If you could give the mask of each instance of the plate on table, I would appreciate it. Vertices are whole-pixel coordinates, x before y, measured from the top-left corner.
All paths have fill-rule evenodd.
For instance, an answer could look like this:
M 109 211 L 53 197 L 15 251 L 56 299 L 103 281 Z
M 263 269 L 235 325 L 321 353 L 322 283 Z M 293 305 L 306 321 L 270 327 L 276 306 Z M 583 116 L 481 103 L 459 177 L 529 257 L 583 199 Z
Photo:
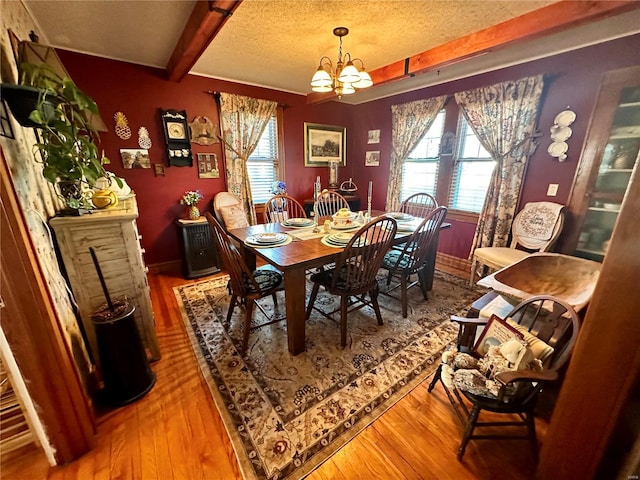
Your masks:
M 361 226 L 359 223 L 353 222 L 340 225 L 338 225 L 334 222 L 330 222 L 330 227 L 331 229 L 340 230 L 350 230 L 358 228 Z
M 398 223 L 397 228 L 397 232 L 414 232 L 416 229 L 418 225 L 411 223 Z
M 401 212 L 391 212 L 386 214 L 388 215 L 386 216 L 390 217 L 399 222 L 405 222 L 413 220 L 413 216 L 407 213 Z
M 249 243 L 260 244 L 272 244 L 281 243 L 285 241 L 288 236 L 282 233 L 262 233 L 258 234 L 254 234 L 246 238 Z
M 550 130 L 551 134 L 551 139 L 556 142 L 562 142 L 566 140 L 571 137 L 572 133 L 572 129 L 567 126 L 562 127 L 555 124 Z
M 315 225 L 315 223 L 312 219 L 304 218 L 293 218 L 285 220 L 281 223 L 283 227 L 294 228 L 302 228 L 309 227 Z
M 337 233 L 333 234 L 326 235 L 322 237 L 321 241 L 324 245 L 336 248 L 342 248 L 346 247 L 346 246 L 353 236 L 353 234 Z M 363 245 L 358 245 L 354 243 L 354 246 L 362 246 L 366 245 L 366 241 L 363 239 L 359 240 Z

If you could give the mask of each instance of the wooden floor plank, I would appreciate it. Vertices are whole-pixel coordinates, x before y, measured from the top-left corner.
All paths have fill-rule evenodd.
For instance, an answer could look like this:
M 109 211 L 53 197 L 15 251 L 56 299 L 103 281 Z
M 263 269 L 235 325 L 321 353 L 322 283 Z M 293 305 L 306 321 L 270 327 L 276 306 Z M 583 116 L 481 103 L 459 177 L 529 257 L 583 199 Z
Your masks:
M 2 480 L 81 480 L 140 479 L 144 480 L 215 479 L 242 479 L 239 468 L 224 426 L 200 371 L 184 327 L 172 287 L 195 282 L 181 278 L 178 272 L 149 274 L 152 300 L 162 358 L 152 364 L 158 382 L 146 396 L 130 405 L 111 409 L 98 409 L 98 431 L 95 449 L 69 465 L 49 468 L 42 451 L 32 448 L 2 461 Z M 440 386 L 430 395 L 427 391 L 428 383 L 424 382 L 308 476 L 310 480 L 344 480 L 382 478 L 388 479 L 431 478 L 446 479 L 533 478 L 535 465 L 526 442 L 502 442 L 472 441 L 461 463 L 455 459 L 462 431 Z M 536 424 L 541 441 L 546 433 L 546 421 L 538 420 Z

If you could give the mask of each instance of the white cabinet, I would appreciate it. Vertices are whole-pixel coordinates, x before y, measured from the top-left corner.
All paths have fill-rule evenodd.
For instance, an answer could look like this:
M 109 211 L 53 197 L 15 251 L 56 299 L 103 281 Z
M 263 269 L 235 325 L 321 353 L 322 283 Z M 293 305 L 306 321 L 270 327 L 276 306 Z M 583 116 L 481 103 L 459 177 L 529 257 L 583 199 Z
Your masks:
M 146 273 L 148 269 L 145 265 L 136 220 L 138 212 L 135 196 L 123 201 L 113 208 L 93 211 L 89 214 L 76 217 L 54 217 L 49 221 L 55 232 L 59 249 L 80 314 L 94 358 L 99 362 L 96 338 L 90 315 L 106 301 L 97 271 L 88 248 L 93 247 L 103 275 L 107 289 L 112 299 L 126 297 L 135 307 L 135 320 L 148 355 L 151 360 L 158 360 L 160 355 L 155 328 L 155 323 Z

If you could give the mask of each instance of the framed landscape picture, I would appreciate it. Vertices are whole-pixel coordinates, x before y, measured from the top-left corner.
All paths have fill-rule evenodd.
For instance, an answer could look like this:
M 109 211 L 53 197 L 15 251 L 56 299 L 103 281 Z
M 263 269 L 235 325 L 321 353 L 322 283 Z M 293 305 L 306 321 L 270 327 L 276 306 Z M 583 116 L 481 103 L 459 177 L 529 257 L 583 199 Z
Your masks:
M 336 162 L 341 166 L 346 166 L 346 128 L 338 126 L 325 125 L 309 123 L 304 123 L 304 146 L 305 150 L 304 155 L 305 166 L 327 166 L 329 162 Z

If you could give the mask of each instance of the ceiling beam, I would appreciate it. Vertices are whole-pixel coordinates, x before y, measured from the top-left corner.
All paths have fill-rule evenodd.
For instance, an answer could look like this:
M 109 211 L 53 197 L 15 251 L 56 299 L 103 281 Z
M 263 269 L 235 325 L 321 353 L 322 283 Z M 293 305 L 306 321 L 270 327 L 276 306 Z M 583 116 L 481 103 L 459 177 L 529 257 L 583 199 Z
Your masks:
M 168 80 L 179 81 L 184 78 L 206 49 L 238 6 L 242 3 L 242 0 L 198 0 L 195 5 L 190 17 L 171 56 L 166 68 Z
M 531 40 L 640 8 L 640 3 L 636 0 L 622 0 L 586 1 L 564 0 L 446 43 L 410 57 L 373 70 L 369 72 L 374 84 L 372 88 L 434 70 L 516 44 Z M 313 92 L 307 95 L 307 104 L 319 103 L 335 99 L 336 95 L 332 92 L 322 93 Z

